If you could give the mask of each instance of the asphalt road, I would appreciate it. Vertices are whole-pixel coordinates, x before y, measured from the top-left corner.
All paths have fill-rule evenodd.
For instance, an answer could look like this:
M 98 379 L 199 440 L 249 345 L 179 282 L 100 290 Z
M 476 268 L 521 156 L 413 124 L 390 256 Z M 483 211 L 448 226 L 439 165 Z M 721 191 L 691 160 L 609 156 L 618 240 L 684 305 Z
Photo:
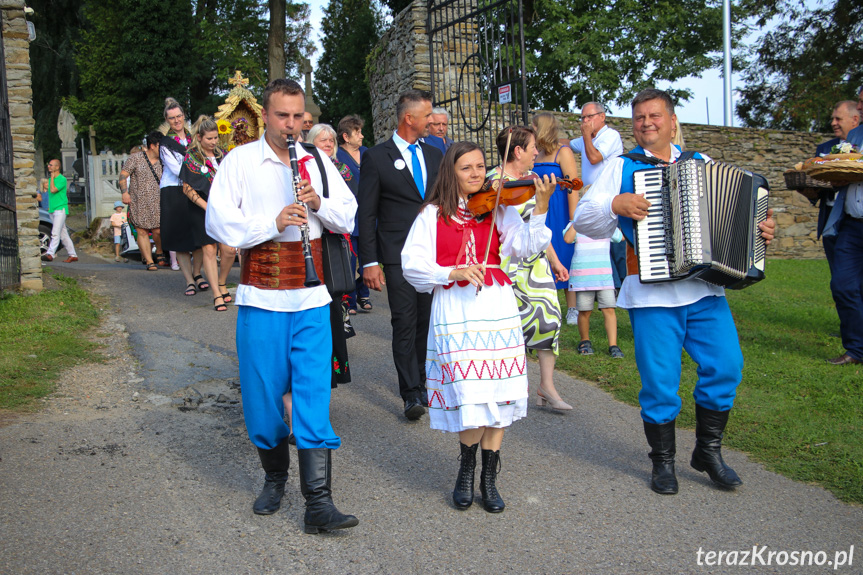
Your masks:
M 678 430 L 679 496 L 659 496 L 648 489 L 650 465 L 638 410 L 618 402 L 594 386 L 558 373 L 555 384 L 574 411 L 558 413 L 534 407 L 505 434 L 498 485 L 507 507 L 503 514 L 487 514 L 478 503 L 465 512 L 454 509 L 449 500 L 458 465 L 457 437 L 429 430 L 427 417 L 411 423 L 403 417 L 390 350 L 389 312 L 384 295 L 373 294 L 374 312 L 355 316 L 356 337 L 348 340 L 353 381 L 333 391 L 332 421 L 344 444 L 334 455 L 334 499 L 341 510 L 359 516 L 360 526 L 343 532 L 315 536 L 302 533 L 302 500 L 293 462 L 284 506 L 274 517 L 254 516 L 250 506 L 264 479 L 255 450 L 246 437 L 239 400 L 234 338 L 236 307 L 223 314 L 212 311 L 210 291 L 184 298 L 182 275 L 170 271 L 146 272 L 139 263 L 118 264 L 83 254 L 78 264 L 53 263 L 52 268 L 77 278 L 103 302 L 107 319 L 99 334 L 108 349 L 105 363 L 71 369 L 43 410 L 0 428 L 0 573 L 228 573 L 604 573 L 863 573 L 863 508 L 842 503 L 821 488 L 793 482 L 749 460 L 744 453 L 725 450 L 725 457 L 746 483 L 735 492 L 721 491 L 687 465 L 694 432 Z M 734 552 L 737 565 L 718 564 L 710 552 Z M 807 550 L 824 565 L 792 565 Z M 538 380 L 538 365 L 529 366 L 532 390 Z

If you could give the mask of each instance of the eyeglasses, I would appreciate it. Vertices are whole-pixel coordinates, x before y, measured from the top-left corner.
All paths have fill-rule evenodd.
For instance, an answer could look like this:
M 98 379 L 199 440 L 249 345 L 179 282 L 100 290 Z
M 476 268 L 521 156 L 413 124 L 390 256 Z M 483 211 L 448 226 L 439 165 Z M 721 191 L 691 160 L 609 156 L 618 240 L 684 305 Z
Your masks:
M 581 116 L 581 120 L 583 121 L 589 118 L 599 115 L 604 114 L 604 112 L 598 112 L 600 113 L 596 113 L 587 115 L 583 115 Z

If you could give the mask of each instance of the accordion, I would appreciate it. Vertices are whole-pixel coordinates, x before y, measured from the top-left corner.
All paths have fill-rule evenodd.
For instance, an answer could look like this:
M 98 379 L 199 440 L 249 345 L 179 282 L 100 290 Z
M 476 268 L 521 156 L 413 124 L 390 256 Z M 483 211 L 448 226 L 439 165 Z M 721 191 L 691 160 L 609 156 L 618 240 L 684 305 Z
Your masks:
M 767 219 L 768 199 L 768 183 L 764 177 L 732 166 L 700 159 L 686 159 L 667 166 L 644 169 L 634 172 L 634 192 L 642 194 L 651 204 L 646 218 L 634 223 L 635 243 L 639 267 L 639 278 L 643 283 L 670 281 L 693 277 L 731 289 L 742 289 L 764 278 L 765 245 L 758 225 Z

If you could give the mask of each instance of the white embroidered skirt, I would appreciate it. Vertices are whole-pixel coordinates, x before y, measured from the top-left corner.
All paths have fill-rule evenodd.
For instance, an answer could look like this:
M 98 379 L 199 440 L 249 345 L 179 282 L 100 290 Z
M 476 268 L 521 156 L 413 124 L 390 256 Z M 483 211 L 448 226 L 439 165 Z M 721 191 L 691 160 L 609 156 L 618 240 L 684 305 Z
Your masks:
M 527 370 L 521 321 L 516 300 L 509 285 L 501 285 L 484 286 L 478 296 L 473 286 L 454 286 L 448 290 L 440 286 L 435 288 L 428 341 L 426 366 L 430 421 L 431 428 L 454 432 L 481 427 L 505 427 L 526 415 L 528 396 Z

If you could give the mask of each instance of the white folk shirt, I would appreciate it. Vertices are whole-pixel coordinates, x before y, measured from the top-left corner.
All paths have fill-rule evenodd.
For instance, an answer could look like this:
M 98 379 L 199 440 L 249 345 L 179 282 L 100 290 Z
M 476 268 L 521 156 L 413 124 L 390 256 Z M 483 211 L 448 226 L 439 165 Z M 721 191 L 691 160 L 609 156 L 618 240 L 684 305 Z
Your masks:
M 301 238 L 298 226 L 288 226 L 280 234 L 275 220 L 283 208 L 295 202 L 292 169 L 281 161 L 262 135 L 259 141 L 235 148 L 224 157 L 210 189 L 206 217 L 206 228 L 209 235 L 227 245 L 242 249 L 248 249 L 270 240 L 281 242 L 299 242 Z M 322 161 L 329 186 L 329 198 L 322 197 L 322 180 L 315 159 L 305 162 L 309 175 L 311 185 L 321 198 L 321 206 L 317 213 L 308 210 L 309 239 L 319 238 L 324 227 L 338 233 L 350 233 L 353 229 L 357 206 L 355 198 L 345 183 L 332 161 L 322 154 Z M 293 312 L 319 307 L 332 301 L 325 286 L 287 290 L 265 290 L 241 284 L 236 291 L 236 305 L 246 305 L 272 311 Z M 298 160 L 311 155 L 298 143 L 296 149 Z
M 637 275 L 628 275 L 623 282 L 616 305 L 624 309 L 648 307 L 676 307 L 688 305 L 708 296 L 725 296 L 723 288 L 695 278 L 691 278 L 675 281 L 644 284 L 640 281 Z M 624 158 L 614 158 L 579 202 L 574 217 L 573 222 L 579 233 L 594 239 L 611 238 L 618 224 L 617 215 L 612 213 L 611 206 L 613 200 L 620 193 Z M 676 161 L 681 152 L 672 145 L 672 161 Z M 701 153 L 702 158 L 709 161 L 709 157 Z M 645 150 L 645 155 L 654 156 L 651 152 Z
M 160 146 L 160 158 L 162 162 L 163 168 L 162 176 L 160 182 L 160 188 L 171 186 L 177 186 L 182 185 L 179 179 L 179 173 L 183 163 L 184 155 L 179 155 L 169 149 L 165 146 Z M 180 144 L 185 147 L 189 145 L 189 141 L 184 138 L 180 140 Z
M 602 171 L 610 162 L 610 161 L 623 153 L 623 145 L 619 132 L 604 125 L 592 140 L 594 147 L 601 153 L 603 160 L 595 165 L 590 162 L 585 151 L 583 137 L 571 140 L 570 145 L 573 151 L 581 153 L 581 178 L 585 186 L 592 185 Z

